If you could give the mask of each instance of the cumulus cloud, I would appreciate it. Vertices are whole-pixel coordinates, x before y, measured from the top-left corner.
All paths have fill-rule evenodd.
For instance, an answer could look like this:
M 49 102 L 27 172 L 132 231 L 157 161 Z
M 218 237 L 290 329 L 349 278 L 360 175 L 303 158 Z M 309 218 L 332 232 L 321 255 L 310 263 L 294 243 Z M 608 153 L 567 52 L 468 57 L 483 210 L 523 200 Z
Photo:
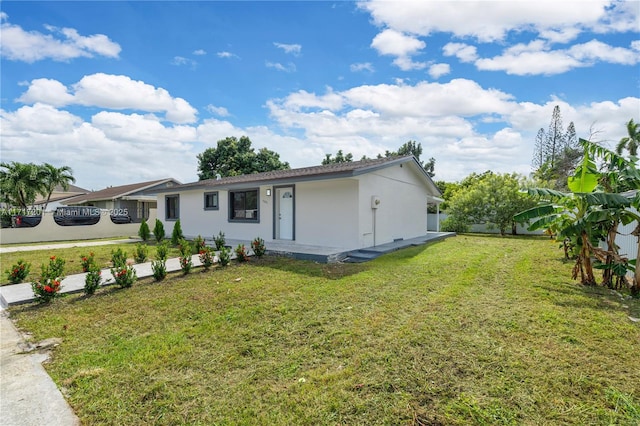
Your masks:
M 296 67 L 294 63 L 289 62 L 288 64 L 284 65 L 280 63 L 276 62 L 271 62 L 267 61 L 265 64 L 266 67 L 275 69 L 279 71 L 290 73 L 296 71 Z
M 369 62 L 365 62 L 367 63 L 355 63 L 350 65 L 350 71 L 353 72 L 366 71 L 370 72 L 374 72 L 374 68 L 372 64 Z
M 88 57 L 101 56 L 118 59 L 121 48 L 119 44 L 109 39 L 106 35 L 100 34 L 85 36 L 79 34 L 74 28 L 59 28 L 52 26 L 46 26 L 47 34 L 36 31 L 25 31 L 22 27 L 8 23 L 8 14 L 2 13 L 1 19 L 0 32 L 2 40 L 1 56 L 9 60 L 31 63 L 42 60 L 49 59 L 56 61 L 68 61 L 80 57 Z
M 371 47 L 377 50 L 380 55 L 395 56 L 394 64 L 404 71 L 418 69 L 422 69 L 426 67 L 426 63 L 414 62 L 411 57 L 419 52 L 426 47 L 427 44 L 415 37 L 407 35 L 392 29 L 386 29 L 375 36 L 371 43 Z
M 193 54 L 199 56 L 203 56 L 207 54 L 207 52 L 203 49 L 198 49 L 194 51 L 193 50 Z
M 209 104 L 210 105 L 207 105 L 206 109 L 213 114 L 217 115 L 221 117 L 226 117 L 231 116 L 229 112 L 226 108 L 222 107 L 217 107 L 213 105 Z
M 288 54 L 299 55 L 301 52 L 302 46 L 299 44 L 287 44 L 274 42 L 273 44 L 278 48 L 283 50 L 284 52 Z
M 450 73 L 450 65 L 445 63 L 439 63 L 437 64 L 433 64 L 429 66 L 428 72 L 431 77 L 435 79 L 437 79 L 441 77 Z
M 239 58 L 238 55 L 235 54 L 227 51 L 220 51 L 222 52 L 217 52 L 217 56 L 221 58 Z
M 72 85 L 70 89 L 58 81 L 49 79 L 37 79 L 32 81 L 27 90 L 18 100 L 26 104 L 43 103 L 56 106 L 69 105 L 73 104 L 119 110 L 129 109 L 150 112 L 164 112 L 167 120 L 176 123 L 190 123 L 196 120 L 197 111 L 181 98 L 173 98 L 164 88 L 157 88 L 141 81 L 135 81 L 127 76 L 98 73 L 82 77 L 80 81 Z

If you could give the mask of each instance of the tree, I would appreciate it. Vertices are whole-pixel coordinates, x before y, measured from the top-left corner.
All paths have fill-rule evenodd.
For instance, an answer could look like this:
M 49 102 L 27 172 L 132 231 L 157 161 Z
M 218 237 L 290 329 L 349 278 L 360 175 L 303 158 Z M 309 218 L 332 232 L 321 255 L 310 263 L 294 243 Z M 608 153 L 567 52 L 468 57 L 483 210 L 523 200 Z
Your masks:
M 64 191 L 68 190 L 70 184 L 76 181 L 72 174 L 73 172 L 71 168 L 67 166 L 63 166 L 58 168 L 48 163 L 46 163 L 41 166 L 42 186 L 42 195 L 47 198 L 43 210 L 46 210 L 52 194 L 57 186 L 61 186 Z
M 331 154 L 326 154 L 325 159 L 323 159 L 321 164 L 324 165 L 334 164 L 346 162 L 352 162 L 353 160 L 353 156 L 350 152 L 345 155 L 343 154 L 342 150 L 338 150 L 338 151 L 333 158 Z
M 139 228 L 138 234 L 145 243 L 149 238 L 150 236 L 150 230 L 145 218 L 143 218 L 141 224 Z
M 42 168 L 32 162 L 27 164 L 16 162 L 7 163 L 3 162 L 0 165 L 5 170 L 0 170 L 0 189 L 2 197 L 2 201 L 10 205 L 18 207 L 24 210 L 33 205 L 38 194 L 43 193 L 43 183 Z
M 449 201 L 448 212 L 449 216 L 453 217 L 452 221 L 457 223 L 476 224 L 486 223 L 489 229 L 496 226 L 500 231 L 501 235 L 505 235 L 508 228 L 514 234 L 516 233 L 515 222 L 513 217 L 516 213 L 534 206 L 536 202 L 519 191 L 522 186 L 522 177 L 516 174 L 496 174 L 490 171 L 481 175 L 473 174 L 465 179 Z
M 563 128 L 562 118 L 559 106 L 556 105 L 553 110 L 552 117 L 548 130 L 546 132 L 541 127 L 536 136 L 532 164 L 534 168 L 534 174 L 537 179 L 542 181 L 551 182 L 554 188 L 562 190 L 566 189 L 566 179 L 577 165 L 582 157 L 582 151 L 577 139 L 575 127 L 572 121 L 565 132 Z
M 210 179 L 216 178 L 218 175 L 222 177 L 234 176 L 276 170 L 285 170 L 290 168 L 288 162 L 281 162 L 278 154 L 263 147 L 257 154 L 251 146 L 251 141 L 247 136 L 243 136 L 239 139 L 232 137 L 228 137 L 218 141 L 216 147 L 207 148 L 205 151 L 197 156 L 198 162 L 198 172 L 199 180 Z
M 640 144 L 640 123 L 635 123 L 633 119 L 630 119 L 626 126 L 628 135 L 620 140 L 616 147 L 616 152 L 618 155 L 622 155 L 623 150 L 627 150 L 631 156 L 637 156 L 637 151 Z
M 156 217 L 155 223 L 154 230 L 153 228 L 153 233 L 157 243 L 161 243 L 162 241 L 165 237 L 165 232 L 163 223 L 158 219 Z

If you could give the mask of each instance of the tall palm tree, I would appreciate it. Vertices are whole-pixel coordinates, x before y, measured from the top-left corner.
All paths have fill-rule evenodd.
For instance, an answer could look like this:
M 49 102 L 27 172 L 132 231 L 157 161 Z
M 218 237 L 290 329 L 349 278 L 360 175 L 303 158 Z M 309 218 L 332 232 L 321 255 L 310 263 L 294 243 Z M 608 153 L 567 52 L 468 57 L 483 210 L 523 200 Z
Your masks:
M 640 145 L 640 123 L 635 123 L 633 119 L 630 119 L 626 125 L 628 133 L 628 136 L 622 138 L 618 144 L 616 148 L 616 153 L 621 156 L 624 149 L 628 150 L 631 156 L 637 156 L 637 152 Z
M 75 179 L 72 175 L 73 171 L 69 166 L 65 166 L 58 168 L 48 163 L 46 163 L 41 166 L 42 183 L 41 194 L 46 197 L 46 201 L 43 210 L 46 210 L 52 194 L 57 186 L 61 186 L 64 191 L 68 190 L 70 183 L 74 183 Z
M 11 162 L 12 163 L 1 162 L 0 167 L 5 169 L 0 171 L 0 189 L 2 201 L 11 205 L 25 210 L 34 203 L 37 194 L 42 192 L 43 188 L 42 181 L 42 172 L 40 166 L 32 163 L 27 163 Z

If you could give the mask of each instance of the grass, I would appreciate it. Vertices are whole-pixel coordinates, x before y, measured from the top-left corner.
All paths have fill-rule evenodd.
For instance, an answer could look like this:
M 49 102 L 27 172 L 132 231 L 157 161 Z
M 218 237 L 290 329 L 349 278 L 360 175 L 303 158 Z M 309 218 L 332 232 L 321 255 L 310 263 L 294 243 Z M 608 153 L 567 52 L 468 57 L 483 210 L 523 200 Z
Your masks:
M 117 244 L 57 249 L 48 249 L 18 252 L 9 252 L 0 254 L 0 285 L 7 285 L 9 282 L 6 271 L 20 259 L 31 263 L 30 272 L 24 282 L 30 282 L 38 279 L 41 273 L 41 265 L 48 263 L 51 256 L 54 255 L 65 260 L 65 267 L 64 271 L 65 275 L 77 274 L 82 272 L 81 256 L 94 252 L 96 263 L 103 268 L 111 267 L 111 252 L 120 248 L 127 253 L 128 258 L 133 260 L 136 244 L 130 243 L 123 243 Z M 149 246 L 149 257 L 155 260 L 155 242 L 148 241 L 146 244 Z M 179 250 L 174 247 L 169 249 L 169 257 L 175 257 L 179 256 Z
M 125 290 L 106 288 L 89 298 L 73 294 L 46 306 L 27 305 L 11 308 L 10 314 L 36 341 L 54 336 L 64 339 L 46 367 L 84 424 L 182 424 L 201 425 L 245 424 L 302 425 L 335 424 L 481 425 L 600 424 L 637 425 L 640 421 L 640 370 L 637 365 L 640 324 L 629 321 L 630 310 L 637 310 L 638 300 L 622 300 L 604 288 L 584 288 L 569 279 L 571 265 L 561 262 L 561 253 L 547 239 L 458 236 L 435 244 L 398 251 L 365 264 L 324 265 L 273 256 L 204 273 L 198 270 L 185 277 L 174 275 L 160 284 L 146 279 Z

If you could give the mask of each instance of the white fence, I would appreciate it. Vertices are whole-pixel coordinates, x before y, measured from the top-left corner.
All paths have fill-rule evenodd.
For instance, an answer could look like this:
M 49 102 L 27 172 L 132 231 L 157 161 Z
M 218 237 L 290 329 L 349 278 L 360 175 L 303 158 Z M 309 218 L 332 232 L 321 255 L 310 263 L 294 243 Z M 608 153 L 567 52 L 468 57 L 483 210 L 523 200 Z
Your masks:
M 492 229 L 488 229 L 487 224 L 475 224 L 470 226 L 470 232 L 476 233 L 480 233 L 499 234 L 500 230 L 497 228 Z M 544 231 L 528 231 L 526 226 L 517 225 L 516 229 L 518 235 L 542 235 Z M 436 230 L 437 218 L 436 214 L 429 213 L 427 220 L 427 228 L 430 232 Z M 440 222 L 447 218 L 447 213 L 440 213 L 439 216 Z M 505 231 L 507 234 L 511 234 L 511 227 Z
M 124 236 L 133 236 L 137 235 L 141 223 L 116 224 L 112 222 L 109 215 L 102 215 L 97 223 L 93 225 L 63 226 L 59 225 L 54 221 L 53 212 L 45 212 L 40 223 L 36 227 L 4 228 L 0 229 L 0 244 L 7 244 L 78 240 L 104 238 Z M 152 230 L 153 228 L 156 216 L 156 209 L 151 209 L 149 218 L 147 222 Z

